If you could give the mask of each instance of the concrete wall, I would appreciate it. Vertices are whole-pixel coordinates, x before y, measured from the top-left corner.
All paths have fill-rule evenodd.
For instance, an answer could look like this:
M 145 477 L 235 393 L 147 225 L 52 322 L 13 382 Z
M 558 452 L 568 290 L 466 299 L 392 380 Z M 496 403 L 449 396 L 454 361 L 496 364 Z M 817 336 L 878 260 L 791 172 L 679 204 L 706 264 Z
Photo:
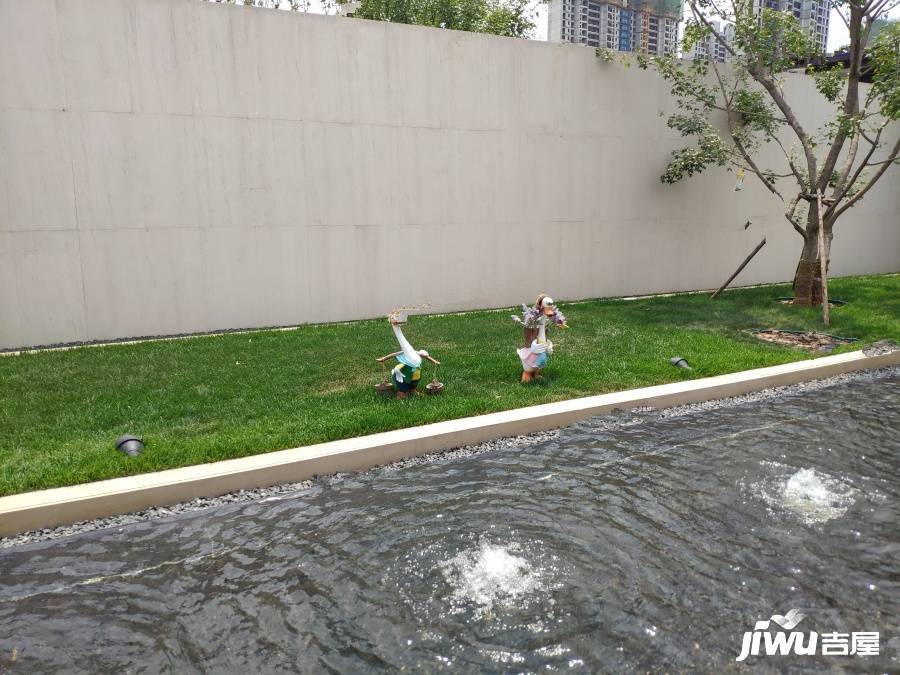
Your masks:
M 430 302 L 437 311 L 498 306 L 529 300 L 543 289 L 565 299 L 708 288 L 718 285 L 765 233 L 770 242 L 739 279 L 740 283 L 786 280 L 793 270 L 801 241 L 780 216 L 778 204 L 748 178 L 744 192 L 733 192 L 734 177 L 721 171 L 670 188 L 657 179 L 676 140 L 658 114 L 671 106 L 665 86 L 651 74 L 601 63 L 585 48 L 353 20 L 218 5 L 192 0 L 0 0 L 0 348 L 51 343 L 373 317 L 397 305 Z M 832 271 L 838 275 L 900 270 L 900 194 L 894 169 L 837 230 Z M 807 114 L 816 100 L 807 83 L 791 82 L 792 97 Z

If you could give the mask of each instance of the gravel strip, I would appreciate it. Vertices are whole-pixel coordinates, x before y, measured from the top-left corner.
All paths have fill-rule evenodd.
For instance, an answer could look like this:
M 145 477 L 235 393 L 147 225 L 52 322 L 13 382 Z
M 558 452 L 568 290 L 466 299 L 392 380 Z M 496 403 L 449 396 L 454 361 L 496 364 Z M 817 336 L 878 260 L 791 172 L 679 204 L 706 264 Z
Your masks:
M 313 488 L 320 481 L 318 477 L 313 480 L 235 492 L 215 497 L 201 498 L 164 507 L 154 507 L 138 512 L 79 522 L 69 525 L 30 531 L 10 537 L 0 537 L 0 549 L 51 540 L 91 531 L 120 527 L 140 522 L 166 518 L 178 514 L 214 508 L 227 504 L 234 504 L 290 498 Z M 885 377 L 900 377 L 900 366 L 845 374 L 829 378 L 772 388 L 734 397 L 656 410 L 649 407 L 634 408 L 627 412 L 632 414 L 658 412 L 652 419 L 666 419 L 713 410 L 723 409 L 822 389 L 843 383 L 871 381 Z M 473 445 L 464 446 L 399 460 L 381 468 L 398 469 L 471 457 L 481 454 L 532 445 L 559 438 L 561 429 L 555 429 L 526 435 L 500 438 Z M 594 429 L 607 430 L 633 425 L 644 420 L 624 419 L 620 416 L 593 418 Z M 339 473 L 327 478 L 330 480 L 339 479 L 350 474 Z
M 884 368 L 843 374 L 824 379 L 812 380 L 791 385 L 763 389 L 759 391 L 733 397 L 708 401 L 665 409 L 659 413 L 662 418 L 672 417 L 704 411 L 722 409 L 755 402 L 818 390 L 845 383 L 871 381 L 891 376 L 900 376 L 900 365 Z

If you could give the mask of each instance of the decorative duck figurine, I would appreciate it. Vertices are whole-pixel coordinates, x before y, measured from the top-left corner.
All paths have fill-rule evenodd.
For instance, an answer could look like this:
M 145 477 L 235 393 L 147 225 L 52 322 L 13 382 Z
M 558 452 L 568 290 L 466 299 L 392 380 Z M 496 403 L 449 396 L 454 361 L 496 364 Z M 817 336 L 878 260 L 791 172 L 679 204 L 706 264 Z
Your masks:
M 545 294 L 540 294 L 532 308 L 522 305 L 523 314 L 522 318 L 512 315 L 513 320 L 522 325 L 525 347 L 518 349 L 517 354 L 521 360 L 523 371 L 520 379 L 524 383 L 541 378 L 541 370 L 546 366 L 553 351 L 553 344 L 546 336 L 547 325 L 552 322 L 560 328 L 567 328 L 566 320 L 564 316 L 556 307 L 553 299 Z
M 407 320 L 406 313 L 397 311 L 391 313 L 388 317 L 401 350 L 376 359 L 380 363 L 395 356 L 398 363 L 391 371 L 391 380 L 397 398 L 405 398 L 414 393 L 421 378 L 421 365 L 424 358 L 439 366 L 440 362 L 431 357 L 426 350 L 415 350 L 403 334 L 401 327 Z

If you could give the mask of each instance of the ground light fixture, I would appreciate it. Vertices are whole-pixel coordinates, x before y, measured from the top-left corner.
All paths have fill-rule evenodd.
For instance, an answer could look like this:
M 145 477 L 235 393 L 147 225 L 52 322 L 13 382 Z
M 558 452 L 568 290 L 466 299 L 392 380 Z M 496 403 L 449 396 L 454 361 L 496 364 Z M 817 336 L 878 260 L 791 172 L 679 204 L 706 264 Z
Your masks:
M 692 370 L 693 369 L 684 358 L 679 356 L 675 356 L 670 359 L 670 363 L 674 366 L 684 369 Z
M 117 450 L 129 456 L 134 457 L 138 456 L 144 447 L 144 443 L 142 439 L 133 435 L 126 434 L 119 437 L 116 441 L 115 446 Z

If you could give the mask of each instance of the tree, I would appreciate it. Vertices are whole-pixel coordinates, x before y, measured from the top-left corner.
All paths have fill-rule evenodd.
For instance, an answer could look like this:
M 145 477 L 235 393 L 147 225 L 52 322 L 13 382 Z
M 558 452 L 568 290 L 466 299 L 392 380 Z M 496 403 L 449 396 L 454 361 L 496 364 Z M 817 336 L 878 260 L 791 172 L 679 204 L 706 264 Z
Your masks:
M 510 37 L 530 38 L 535 28 L 534 19 L 536 4 L 545 0 L 361 0 L 352 13 L 353 17 L 493 34 Z M 214 3 L 243 5 L 271 9 L 281 9 L 308 12 L 313 0 L 206 0 Z M 326 15 L 334 13 L 340 5 L 346 4 L 349 0 L 319 0 Z
M 474 32 L 489 33 L 511 37 L 529 37 L 535 26 L 533 19 L 534 11 L 530 0 L 362 0 L 353 15 L 358 18 L 392 21 L 398 23 L 415 24 Z
M 683 47 L 686 52 L 699 41 L 713 38 L 730 55 L 727 63 L 703 60 L 683 61 L 671 56 L 637 56 L 639 67 L 653 67 L 670 85 L 679 110 L 668 118 L 668 125 L 694 144 L 675 151 L 660 180 L 671 184 L 716 165 L 757 177 L 771 195 L 783 203 L 785 220 L 804 241 L 794 276 L 795 305 L 821 304 L 835 224 L 848 209 L 857 204 L 894 164 L 900 163 L 900 135 L 895 122 L 900 118 L 900 23 L 888 24 L 869 45 L 871 27 L 897 5 L 900 0 L 833 0 L 842 20 L 847 24 L 851 40 L 845 69 L 840 63 L 829 65 L 810 36 L 791 13 L 770 9 L 754 10 L 754 0 L 686 0 L 691 16 L 686 24 Z M 833 110 L 826 125 L 813 129 L 797 115 L 783 88 L 784 73 L 805 66 L 825 104 Z M 733 41 L 713 29 L 716 19 L 734 25 Z M 774 148 L 779 159 L 771 166 L 764 165 L 763 152 Z M 611 52 L 597 50 L 607 61 L 615 58 Z M 871 85 L 860 84 L 864 77 Z
M 269 9 L 280 9 L 301 12 L 309 12 L 311 4 L 311 0 L 205 0 L 217 4 L 239 5 Z M 332 14 L 336 9 L 336 0 L 322 0 L 322 8 L 325 14 Z

